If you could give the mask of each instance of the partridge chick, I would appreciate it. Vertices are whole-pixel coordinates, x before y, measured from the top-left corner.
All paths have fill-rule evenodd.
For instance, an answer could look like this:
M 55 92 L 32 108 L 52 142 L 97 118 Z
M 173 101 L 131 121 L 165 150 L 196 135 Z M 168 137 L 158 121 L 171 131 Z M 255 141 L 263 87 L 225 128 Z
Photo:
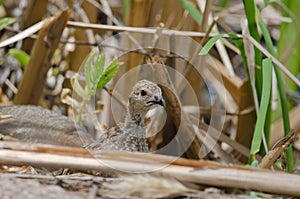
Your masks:
M 144 125 L 144 118 L 146 114 L 149 110 L 157 105 L 164 106 L 165 103 L 162 97 L 162 93 L 160 88 L 154 83 L 150 81 L 146 80 L 141 80 L 135 84 L 132 91 L 129 96 L 128 102 L 127 113 L 124 122 L 118 126 L 112 128 L 106 132 L 96 141 L 84 147 L 87 149 L 99 150 L 108 151 L 118 151 L 120 150 L 131 151 L 148 152 L 148 146 L 146 140 L 146 131 Z

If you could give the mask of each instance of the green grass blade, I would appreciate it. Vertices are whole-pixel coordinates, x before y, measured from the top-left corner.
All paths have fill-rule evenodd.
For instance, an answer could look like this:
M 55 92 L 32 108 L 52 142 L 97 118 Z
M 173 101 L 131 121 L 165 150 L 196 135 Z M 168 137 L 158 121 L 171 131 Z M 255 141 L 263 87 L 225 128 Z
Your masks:
M 194 4 L 186 0 L 178 0 L 178 1 L 183 8 L 188 11 L 192 18 L 200 25 L 202 24 L 202 19 L 203 19 L 202 15 L 199 11 L 194 5 Z
M 262 91 L 263 93 L 261 97 L 260 104 L 260 109 L 257 118 L 257 120 L 251 146 L 249 163 L 251 164 L 254 160 L 254 156 L 260 149 L 262 141 L 262 133 L 264 129 L 265 121 L 269 105 L 271 93 L 272 72 L 272 60 L 269 58 L 263 60 L 263 86 Z
M 254 39 L 260 43 L 260 37 L 258 31 L 256 20 L 256 8 L 254 0 L 243 0 L 245 11 L 248 22 L 248 26 L 250 34 Z M 257 67 L 256 67 L 255 71 L 256 81 L 256 85 L 257 95 L 259 99 L 261 98 L 262 90 L 262 72 L 261 68 Z M 260 51 L 256 48 L 254 48 L 255 54 L 255 63 L 257 66 L 261 66 L 262 64 L 262 55 Z
M 259 17 L 258 23 L 263 35 L 265 42 L 270 53 L 274 56 L 276 56 L 276 54 L 274 48 L 273 43 L 268 30 L 264 23 L 257 7 L 256 8 L 256 12 Z M 272 115 L 272 111 L 271 104 L 270 102 L 269 106 L 266 119 L 265 128 L 265 133 L 266 141 L 269 148 L 270 146 L 269 147 L 270 136 L 270 130 L 272 121 L 271 117 Z M 279 70 L 277 67 L 273 67 L 276 69 Z M 264 153 L 262 154 L 265 154 L 265 150 Z
M 222 8 L 225 8 L 227 5 L 228 7 L 228 5 L 230 2 L 230 0 L 222 0 L 218 2 L 218 6 Z
M 281 71 L 277 68 L 279 67 L 274 67 L 275 74 L 277 79 L 277 83 L 280 101 L 281 111 L 282 109 L 282 115 L 284 130 L 284 134 L 287 135 L 290 131 L 290 123 L 288 111 L 288 103 L 286 97 L 284 83 L 282 77 Z M 261 15 L 259 15 L 259 25 L 261 30 L 268 49 L 271 54 L 275 57 L 278 57 L 275 51 L 273 43 L 271 39 L 271 37 L 267 28 L 262 19 Z M 293 169 L 293 156 L 292 149 L 290 146 L 286 154 L 287 160 L 287 170 L 290 171 Z
M 9 54 L 10 54 L 19 61 L 20 65 L 24 68 L 28 65 L 30 58 L 30 56 L 25 52 L 21 50 L 17 49 L 11 49 L 9 50 Z
M 218 40 L 222 38 L 222 37 L 227 34 L 220 34 L 218 35 L 217 35 L 213 37 L 205 44 L 201 50 L 200 49 L 199 55 L 204 55 L 208 54 L 208 53 Z
M 264 0 L 265 7 L 266 6 L 269 4 L 270 0 Z
M 292 19 L 292 23 L 280 23 L 280 36 L 277 44 L 279 57 L 285 64 L 288 69 L 293 75 L 297 76 L 300 71 L 300 61 L 299 57 L 300 51 L 300 15 L 299 8 L 300 10 L 300 5 L 298 0 L 285 0 L 276 4 L 278 4 L 282 10 L 282 15 Z M 288 78 L 285 79 L 286 87 L 293 92 L 297 92 L 297 85 L 292 81 Z M 289 108 L 293 107 L 293 103 L 289 103 Z
M 259 26 L 261 30 L 266 44 L 269 51 L 273 56 L 277 57 L 275 51 L 273 43 L 271 37 L 267 28 L 263 21 L 263 20 L 259 12 L 258 8 L 256 8 L 256 12 L 258 13 L 259 17 Z
M 16 20 L 16 19 L 8 17 L 0 19 L 0 31 L 6 27 L 6 26 L 11 24 L 15 22 Z
M 129 17 L 130 11 L 130 0 L 123 0 L 123 19 L 126 24 L 127 22 Z
M 207 55 L 211 49 L 215 44 L 218 40 L 225 36 L 229 36 L 238 48 L 240 52 L 244 65 L 246 68 L 247 73 L 248 71 L 248 67 L 247 60 L 244 48 L 244 46 L 242 38 L 235 34 L 229 33 L 231 34 L 220 34 L 213 37 L 205 44 L 201 50 L 200 49 L 199 55 Z
M 240 52 L 241 57 L 243 62 L 244 67 L 247 73 L 248 78 L 250 79 L 249 69 L 248 66 L 247 57 L 245 51 L 244 44 L 242 38 L 234 37 L 230 36 L 233 40 L 233 41 L 238 48 Z

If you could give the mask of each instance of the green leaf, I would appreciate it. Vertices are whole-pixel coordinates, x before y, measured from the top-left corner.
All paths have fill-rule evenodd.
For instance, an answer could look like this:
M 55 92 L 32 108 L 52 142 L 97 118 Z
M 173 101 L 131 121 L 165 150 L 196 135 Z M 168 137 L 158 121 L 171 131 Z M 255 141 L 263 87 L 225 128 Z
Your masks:
M 287 81 L 287 85 L 284 83 L 281 72 L 278 67 L 274 67 L 274 69 L 276 76 L 278 88 L 279 96 L 280 100 L 279 100 L 281 108 L 281 111 L 284 129 L 284 135 L 286 135 L 291 132 L 290 131 L 290 121 L 288 111 L 288 102 L 286 96 L 285 86 L 292 90 L 290 86 L 289 85 L 289 81 Z M 258 9 L 256 6 L 256 12 L 258 13 L 259 19 L 259 25 L 263 35 L 266 44 L 269 51 L 274 57 L 278 58 L 277 54 L 270 35 L 267 27 L 263 21 L 261 14 L 260 14 Z M 286 153 L 287 163 L 287 170 L 291 172 L 294 166 L 293 159 L 293 154 L 292 149 L 293 148 L 289 147 Z M 280 34 L 286 36 L 288 42 L 289 41 L 293 41 L 293 36 L 294 34 L 289 35 L 290 31 L 283 30 L 283 32 L 281 29 L 281 33 L 286 32 L 288 33 L 286 34 Z M 280 53 L 281 50 L 281 41 L 281 37 L 278 42 L 278 47 Z M 298 56 L 294 56 L 296 57 L 296 63 L 298 63 Z M 284 45 L 290 45 L 286 41 Z M 299 52 L 299 47 L 295 47 Z M 289 56 L 290 59 L 293 56 Z M 298 64 L 294 64 L 295 67 Z M 294 73 L 298 75 L 298 72 Z M 298 46 L 300 46 L 299 43 L 298 41 Z M 265 2 L 265 4 L 270 2 Z M 299 7 L 297 3 L 296 5 Z M 287 48 L 283 48 L 284 50 Z
M 132 0 L 123 0 L 123 21 L 126 22 L 127 22 L 129 17 L 130 11 L 130 1 Z
M 245 71 L 248 71 L 247 66 L 247 62 L 244 47 L 243 41 L 241 37 L 235 34 L 230 33 L 228 34 L 220 34 L 213 37 L 206 43 L 199 53 L 199 55 L 204 55 L 208 54 L 208 53 L 218 40 L 225 36 L 229 36 L 233 41 L 238 48 L 241 54 L 243 61 L 244 64 L 247 70 Z
M 71 79 L 71 83 L 72 87 L 76 93 L 80 96 L 85 99 L 87 99 L 89 96 L 88 92 L 82 88 L 78 80 L 78 74 L 74 75 Z
M 4 4 L 3 3 L 3 0 L 0 0 L 0 5 Z
M 258 8 L 256 6 L 256 12 L 259 18 L 259 21 L 258 21 L 260 29 L 261 29 L 264 39 L 269 51 L 273 56 L 277 57 L 274 47 L 272 40 L 267 27 L 264 22 L 260 13 L 259 12 Z
M 59 72 L 59 69 L 56 67 L 55 66 L 52 70 L 52 74 L 51 75 L 53 76 L 57 76 Z
M 60 49 L 56 49 L 53 54 L 52 59 L 56 59 L 60 57 L 59 56 L 61 55 L 61 50 Z
M 270 2 L 270 0 L 264 0 L 264 5 L 267 6 Z
M 229 34 L 230 38 L 232 38 L 233 41 L 238 48 L 240 52 L 241 57 L 244 65 L 244 67 L 247 73 L 249 79 L 250 76 L 248 66 L 247 58 L 244 46 L 244 42 L 243 42 L 242 38 L 238 38 L 238 36 L 233 34 Z
M 99 53 L 98 49 L 97 49 L 90 54 L 86 61 L 84 70 L 85 74 L 86 83 L 86 87 L 90 96 L 96 93 L 98 89 L 102 88 L 105 84 L 107 84 L 117 71 L 119 67 L 122 63 L 118 62 L 116 59 L 112 61 L 105 71 L 104 72 L 105 58 L 105 54 L 101 54 L 100 56 L 95 59 L 95 58 Z
M 184 9 L 188 11 L 192 18 L 200 25 L 202 24 L 202 19 L 203 19 L 202 15 L 199 11 L 194 5 L 194 4 L 186 0 L 178 0 L 178 1 Z
M 94 66 L 93 62 L 95 58 L 98 54 L 98 48 L 91 53 L 90 54 L 85 63 L 85 67 L 84 69 L 86 82 L 87 88 L 89 92 L 93 92 L 94 90 L 93 85 L 97 84 L 97 82 L 94 82 Z
M 274 69 L 276 76 L 279 94 L 281 109 L 283 123 L 284 129 L 284 134 L 287 135 L 290 131 L 290 121 L 288 111 L 288 102 L 286 97 L 285 84 L 282 77 L 281 72 L 278 67 L 274 67 Z M 262 17 L 257 7 L 255 7 L 256 14 L 258 17 L 258 23 L 260 28 L 269 52 L 273 55 L 273 56 L 278 58 L 274 45 L 267 27 L 263 21 Z M 287 168 L 290 172 L 293 168 L 293 154 L 292 149 L 293 148 L 289 147 L 286 154 L 287 160 Z M 288 33 L 292 32 L 294 31 L 282 31 L 284 32 L 288 32 L 287 37 L 287 41 L 293 41 L 292 34 L 290 36 Z M 278 46 L 280 52 L 281 47 L 280 45 L 281 41 L 279 39 Z M 289 81 L 287 81 L 287 85 L 291 90 L 291 87 L 289 87 Z M 265 5 L 269 3 L 270 2 L 265 0 Z M 298 56 L 296 56 L 297 63 L 299 61 Z M 284 45 L 289 45 L 289 44 L 285 44 L 287 43 L 286 41 Z M 290 59 L 293 56 L 289 56 Z M 294 64 L 295 67 L 298 64 Z M 267 138 L 270 135 L 266 135 Z M 299 8 L 298 4 L 294 4 L 297 5 Z M 294 25 L 292 25 L 293 27 L 294 29 Z M 286 34 L 282 34 L 282 35 L 286 35 Z M 296 48 L 294 49 L 298 49 L 300 48 Z M 298 74 L 297 72 L 294 74 Z M 265 131 L 265 133 L 269 133 L 267 132 Z
M 271 93 L 272 73 L 272 62 L 271 58 L 268 58 L 263 60 L 263 65 L 262 69 L 263 77 L 262 94 L 260 102 L 260 107 L 258 115 L 254 133 L 251 146 L 249 163 L 251 164 L 254 159 L 254 155 L 258 152 L 259 152 L 262 141 L 262 135 L 264 128 L 267 113 L 270 100 Z
M 118 60 L 116 59 L 114 59 L 104 72 L 101 77 L 98 83 L 97 89 L 100 89 L 101 88 L 108 83 L 115 74 L 119 68 L 123 63 L 122 62 L 118 62 Z
M 101 77 L 104 70 L 105 60 L 105 54 L 100 54 L 102 55 L 98 56 L 99 53 L 98 49 L 97 49 L 90 54 L 86 61 L 85 66 L 85 73 L 86 83 L 88 91 L 90 94 L 91 95 L 95 94 L 97 91 L 97 89 L 98 83 Z M 96 58 L 97 55 L 98 57 Z
M 203 47 L 199 53 L 199 55 L 204 55 L 208 54 L 208 53 L 218 40 L 220 39 L 225 35 L 227 34 L 220 34 L 218 35 L 217 35 L 211 38 Z
M 9 50 L 9 54 L 11 54 L 14 58 L 18 60 L 21 65 L 21 66 L 25 68 L 28 64 L 30 59 L 30 56 L 25 52 L 21 50 L 17 49 L 11 49 Z
M 6 26 L 11 24 L 15 22 L 17 20 L 15 18 L 11 18 L 8 17 L 0 19 L 0 31 L 6 27 Z
M 102 75 L 104 70 L 105 60 L 105 54 L 101 54 L 100 57 L 97 58 L 95 63 L 94 67 L 92 82 L 93 93 L 96 93 L 97 91 L 97 89 L 98 83 Z
M 256 12 L 256 6 L 254 0 L 243 0 L 244 8 L 248 22 L 248 26 L 250 34 L 258 43 L 261 43 L 257 25 L 256 20 L 257 13 Z M 255 70 L 255 74 L 256 86 L 257 96 L 260 98 L 262 94 L 262 72 L 260 68 L 256 66 Z M 257 66 L 261 66 L 262 64 L 262 53 L 256 48 L 254 48 L 255 58 L 255 63 Z

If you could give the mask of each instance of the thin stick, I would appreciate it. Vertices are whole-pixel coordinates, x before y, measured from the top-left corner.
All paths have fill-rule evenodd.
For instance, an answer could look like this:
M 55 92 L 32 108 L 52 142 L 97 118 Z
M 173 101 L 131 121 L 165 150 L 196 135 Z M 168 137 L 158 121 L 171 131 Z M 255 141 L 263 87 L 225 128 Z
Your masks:
M 156 34 L 157 32 L 157 28 L 142 28 L 138 27 L 118 26 L 109 25 L 97 24 L 89 24 L 81 22 L 68 21 L 67 25 L 68 27 L 79 28 L 87 28 L 101 30 L 114 31 L 118 32 L 122 32 L 127 31 L 127 32 L 144 33 Z M 183 36 L 198 37 L 202 37 L 206 35 L 206 33 L 204 32 L 183 31 L 180 31 L 165 29 L 163 29 L 161 34 L 164 35 L 171 35 L 173 34 L 177 36 Z M 218 34 L 211 34 L 213 33 L 209 34 L 210 37 L 216 36 Z
M 205 6 L 204 12 L 203 15 L 202 25 L 201 29 L 202 31 L 206 31 L 209 21 L 210 14 L 211 14 L 214 1 L 215 0 L 209 0 L 211 1 L 206 1 Z
M 68 27 L 88 29 L 102 30 L 120 32 L 128 31 L 126 32 L 145 33 L 156 34 L 157 30 L 156 28 L 142 28 L 138 27 L 118 26 L 111 25 L 95 24 L 90 24 L 82 22 L 67 21 L 67 25 Z M 0 48 L 2 48 L 16 42 L 24 39 L 39 31 L 44 24 L 46 20 L 43 20 L 21 32 L 1 42 L 0 43 Z M 164 35 L 187 36 L 188 37 L 203 37 L 207 34 L 204 32 L 182 31 L 163 29 L 161 34 Z M 212 33 L 208 35 L 211 37 L 216 36 L 217 34 Z M 225 38 L 229 37 L 228 36 L 224 36 Z
M 252 37 L 250 36 L 245 36 L 251 43 L 263 53 L 266 57 L 271 58 L 273 63 L 287 76 L 299 87 L 300 87 L 300 81 L 292 74 L 291 73 L 280 61 L 273 56 L 260 44 Z

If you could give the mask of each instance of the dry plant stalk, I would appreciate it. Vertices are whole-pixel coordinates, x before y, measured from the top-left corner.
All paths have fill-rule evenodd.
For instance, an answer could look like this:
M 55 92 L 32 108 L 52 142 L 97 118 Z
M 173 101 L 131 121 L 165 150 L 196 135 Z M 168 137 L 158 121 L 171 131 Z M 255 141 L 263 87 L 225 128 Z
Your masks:
M 238 106 L 239 112 L 243 112 L 247 110 L 251 110 L 254 105 L 252 97 L 249 86 L 248 80 L 242 80 L 236 76 L 230 77 L 225 69 L 222 64 L 217 59 L 213 58 L 215 66 L 210 66 L 210 68 L 213 72 L 212 74 L 216 73 L 220 73 L 222 77 L 223 83 L 225 87 L 231 95 L 234 100 Z M 238 114 L 237 132 L 235 140 L 246 147 L 250 148 L 252 138 L 255 125 L 256 118 L 255 111 L 251 111 L 246 114 Z M 206 63 L 209 65 L 212 63 L 208 62 Z M 248 125 L 252 123 L 254 125 Z
M 259 165 L 260 168 L 270 168 L 276 161 L 279 157 L 284 155 L 284 153 L 288 147 L 292 144 L 298 139 L 296 136 L 295 131 L 291 130 L 291 132 L 287 135 L 281 139 L 274 145 L 272 150 L 270 150 L 267 154 L 261 161 Z
M 14 99 L 14 104 L 38 104 L 41 97 L 45 82 L 46 74 L 49 69 L 51 65 L 51 60 L 52 56 L 58 45 L 61 37 L 62 32 L 69 18 L 70 12 L 68 9 L 59 13 L 45 22 L 39 33 L 38 38 L 35 43 L 30 55 L 30 60 L 28 65 L 26 69 L 22 80 L 19 86 L 18 92 Z
M 43 17 L 47 11 L 47 7 L 48 1 L 46 0 L 29 0 L 26 8 L 22 18 L 21 27 L 23 29 L 27 28 L 37 23 L 41 20 L 43 19 Z M 25 52 L 30 53 L 34 44 L 34 40 L 30 38 L 28 38 L 23 41 L 23 43 L 22 48 Z
M 73 7 L 74 11 L 72 11 L 77 13 L 76 21 L 79 21 L 87 24 L 92 23 L 97 23 L 98 9 L 87 1 L 82 1 L 82 6 L 80 7 Z M 85 59 L 88 55 L 92 49 L 91 46 L 83 45 L 75 45 L 75 47 L 74 51 L 69 52 L 68 59 L 68 63 L 71 71 L 78 71 L 80 65 Z M 76 29 L 76 30 L 72 36 L 74 36 L 75 40 L 78 41 L 90 43 L 95 43 L 95 37 L 94 32 L 88 29 Z M 69 87 L 68 83 L 67 84 Z
M 12 115 L 2 115 L 0 111 L 0 120 L 2 120 L 9 119 L 13 117 Z
M 130 173 L 135 173 L 144 172 L 146 168 L 152 175 L 156 175 L 164 177 L 173 177 L 181 182 L 185 182 L 216 186 L 237 188 L 260 191 L 276 194 L 295 196 L 300 196 L 300 191 L 299 187 L 300 181 L 300 176 L 292 174 L 280 172 L 272 172 L 268 170 L 251 168 L 242 166 L 229 166 L 223 165 L 213 162 L 201 160 L 199 161 L 180 158 L 170 162 L 174 157 L 168 156 L 141 153 L 119 152 L 99 152 L 93 151 L 93 153 L 98 159 L 91 156 L 90 152 L 84 149 L 80 149 L 37 144 L 32 144 L 8 142 L 0 142 L 0 162 L 4 165 L 29 165 L 37 167 L 58 168 L 71 168 L 83 170 L 92 170 L 106 172 L 110 171 L 119 172 L 125 170 Z
M 201 147 L 199 140 L 194 136 L 196 135 L 192 126 L 192 124 L 187 114 L 183 111 L 182 112 L 182 107 L 178 99 L 179 99 L 177 95 L 176 94 L 175 88 L 166 70 L 163 65 L 159 64 L 153 64 L 154 72 L 155 73 L 155 77 L 163 83 L 163 85 L 167 85 L 170 87 L 168 88 L 161 86 L 162 91 L 164 94 L 167 106 L 167 108 L 171 113 L 174 124 L 177 130 L 181 127 L 181 131 L 186 133 L 185 134 L 184 136 L 180 136 L 181 140 L 179 140 L 180 143 L 183 148 L 182 144 L 190 143 L 190 145 L 187 149 L 185 154 L 190 158 L 195 159 L 199 159 L 200 145 Z

